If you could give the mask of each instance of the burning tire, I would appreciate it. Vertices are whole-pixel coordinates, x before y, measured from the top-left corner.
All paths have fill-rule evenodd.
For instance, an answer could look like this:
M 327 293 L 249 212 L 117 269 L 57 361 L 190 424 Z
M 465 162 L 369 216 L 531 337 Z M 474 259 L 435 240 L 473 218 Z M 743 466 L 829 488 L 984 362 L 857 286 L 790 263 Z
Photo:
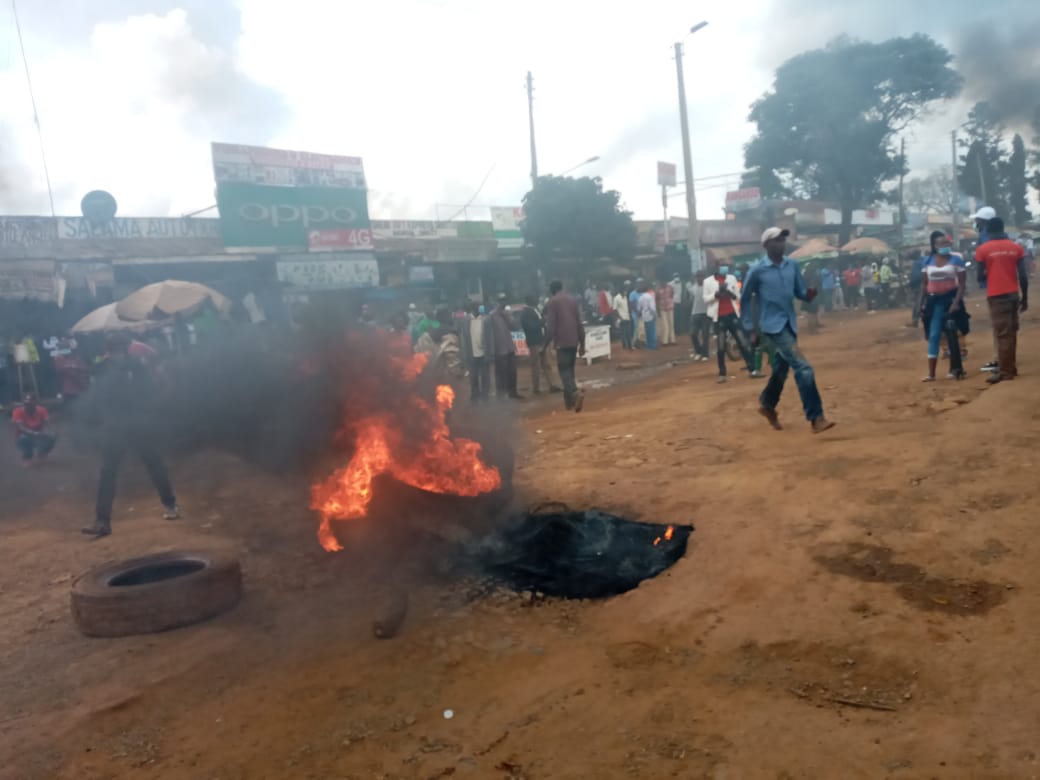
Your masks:
M 238 561 L 227 555 L 197 552 L 167 552 L 103 565 L 81 575 L 72 585 L 71 606 L 74 621 L 85 635 L 99 637 L 113 637 L 164 631 L 209 619 L 233 607 L 241 598 L 241 569 Z

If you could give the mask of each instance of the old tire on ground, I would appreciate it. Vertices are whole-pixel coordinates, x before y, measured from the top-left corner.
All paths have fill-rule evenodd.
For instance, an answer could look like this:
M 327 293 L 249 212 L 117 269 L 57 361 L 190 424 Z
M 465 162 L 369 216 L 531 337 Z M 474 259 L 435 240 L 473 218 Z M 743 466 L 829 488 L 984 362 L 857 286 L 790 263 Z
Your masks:
M 166 552 L 102 565 L 83 574 L 72 584 L 71 609 L 76 624 L 85 635 L 99 637 L 112 637 L 159 632 L 209 619 L 233 607 L 241 598 L 241 569 L 238 561 L 229 555 L 201 552 Z

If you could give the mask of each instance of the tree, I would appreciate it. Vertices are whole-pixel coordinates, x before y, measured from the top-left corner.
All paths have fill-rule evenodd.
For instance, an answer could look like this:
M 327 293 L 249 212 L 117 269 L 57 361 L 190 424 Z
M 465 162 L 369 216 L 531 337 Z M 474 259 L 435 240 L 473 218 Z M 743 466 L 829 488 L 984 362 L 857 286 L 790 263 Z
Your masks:
M 1032 122 L 1032 126 L 1034 135 L 1032 141 L 1033 145 L 1033 149 L 1030 154 L 1031 162 L 1037 167 L 1030 177 L 1030 183 L 1040 197 L 1040 106 L 1037 106 Z
M 1031 221 L 1032 215 L 1028 207 L 1028 186 L 1026 164 L 1026 153 L 1024 141 L 1019 134 L 1015 134 L 1012 143 L 1012 151 L 1006 166 L 1007 199 L 1009 208 L 1008 213 L 1016 226 L 1022 226 Z
M 958 177 L 961 190 L 966 194 L 976 198 L 981 205 L 993 206 L 1001 216 L 1008 216 L 1006 173 L 1007 159 L 1002 147 L 1005 127 L 995 118 L 987 102 L 978 102 L 970 112 L 966 127 L 966 138 L 960 140 L 960 146 L 967 151 L 961 156 Z
M 841 37 L 819 50 L 809 51 L 789 59 L 776 70 L 773 88 L 752 105 L 749 119 L 757 125 L 757 133 L 744 149 L 747 168 L 774 172 L 788 194 L 837 200 L 842 212 L 840 242 L 850 239 L 852 210 L 872 204 L 882 197 L 882 184 L 898 176 L 906 168 L 892 140 L 935 101 L 950 98 L 960 90 L 961 78 L 951 67 L 951 53 L 928 36 L 916 35 L 875 44 Z
M 603 191 L 600 178 L 543 176 L 538 178 L 533 188 L 523 199 L 525 217 L 522 228 L 525 241 L 533 246 L 538 257 L 545 261 L 558 257 L 576 258 L 586 261 L 607 257 L 618 260 L 629 260 L 634 254 L 636 233 L 631 213 L 620 206 L 620 194 L 615 191 Z
M 949 167 L 936 168 L 924 177 L 906 180 L 904 191 L 904 202 L 907 209 L 914 212 L 933 213 L 950 213 L 954 200 L 954 189 Z

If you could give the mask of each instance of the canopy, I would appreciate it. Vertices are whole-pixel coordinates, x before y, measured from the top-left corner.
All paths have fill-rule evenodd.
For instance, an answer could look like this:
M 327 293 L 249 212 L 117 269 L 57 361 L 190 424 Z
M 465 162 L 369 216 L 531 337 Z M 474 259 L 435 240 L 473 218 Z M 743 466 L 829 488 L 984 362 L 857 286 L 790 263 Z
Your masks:
M 124 320 L 141 321 L 167 318 L 176 314 L 192 314 L 209 300 L 220 313 L 227 314 L 233 305 L 230 300 L 209 287 L 198 283 L 172 280 L 168 280 L 143 287 L 125 298 L 117 304 L 116 310 L 118 317 Z
M 800 248 L 790 254 L 790 258 L 801 261 L 832 258 L 838 255 L 838 249 L 830 245 L 824 239 L 811 239 Z
M 154 321 L 136 322 L 121 319 L 117 313 L 117 303 L 109 303 L 89 313 L 74 325 L 70 330 L 74 333 L 106 332 L 119 331 L 131 331 L 140 332 L 160 324 Z
M 879 239 L 870 237 L 861 237 L 852 240 L 841 248 L 842 252 L 854 254 L 865 254 L 882 256 L 890 254 L 892 250 L 885 242 Z

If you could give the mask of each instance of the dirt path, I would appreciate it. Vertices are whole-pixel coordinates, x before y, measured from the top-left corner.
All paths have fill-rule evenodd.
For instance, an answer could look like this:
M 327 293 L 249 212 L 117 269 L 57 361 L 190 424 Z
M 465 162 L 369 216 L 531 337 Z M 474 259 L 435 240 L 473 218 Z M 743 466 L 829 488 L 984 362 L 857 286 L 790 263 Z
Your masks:
M 371 639 L 371 606 L 389 575 L 375 559 L 321 553 L 300 490 L 214 455 L 177 469 L 187 520 L 164 525 L 136 475 L 111 539 L 89 545 L 72 534 L 90 501 L 90 481 L 74 462 L 16 484 L 5 467 L 2 488 L 54 496 L 31 510 L 23 499 L 3 519 L 5 566 L 0 573 L 0 753 L 4 778 L 432 778 L 590 778 L 1029 777 L 1038 775 L 1040 572 L 1034 531 L 1040 437 L 1036 357 L 1040 336 L 1036 315 L 1026 314 L 1020 345 L 1023 378 L 988 390 L 977 373 L 965 381 L 922 385 L 923 345 L 898 313 L 835 316 L 820 335 L 802 339 L 836 430 L 813 438 L 791 385 L 780 408 L 788 430 L 773 433 L 754 412 L 758 384 L 742 377 L 720 387 L 711 365 L 682 365 L 637 383 L 597 391 L 581 416 L 540 405 L 529 409 L 515 476 L 520 495 L 696 526 L 687 556 L 667 574 L 607 602 L 534 602 L 508 596 L 471 600 L 458 588 L 431 584 L 417 591 L 405 630 L 392 642 Z M 232 550 L 243 559 L 248 596 L 238 609 L 212 622 L 165 635 L 90 641 L 76 634 L 66 611 L 70 575 L 106 558 L 195 544 Z M 987 323 L 976 315 L 970 367 L 989 357 Z

